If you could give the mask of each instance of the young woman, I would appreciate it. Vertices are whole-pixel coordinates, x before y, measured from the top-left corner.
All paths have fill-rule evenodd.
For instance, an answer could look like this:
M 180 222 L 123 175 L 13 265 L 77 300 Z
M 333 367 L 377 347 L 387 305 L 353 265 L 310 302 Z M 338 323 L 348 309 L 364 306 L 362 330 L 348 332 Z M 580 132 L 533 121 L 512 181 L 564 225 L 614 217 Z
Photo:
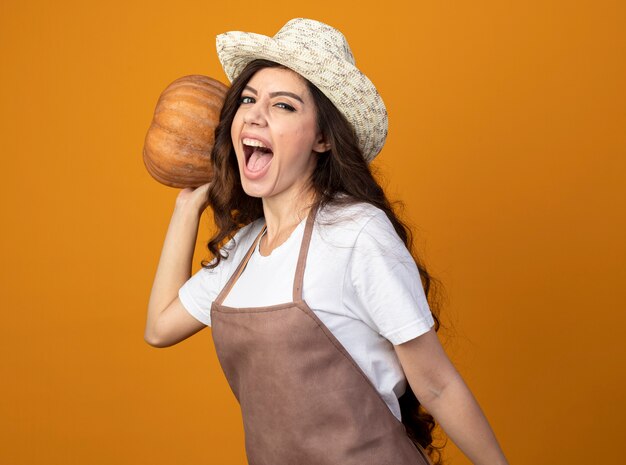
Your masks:
M 155 347 L 169 347 L 210 326 L 220 364 L 241 407 L 248 460 L 251 465 L 425 464 L 441 460 L 430 435 L 436 422 L 475 464 L 507 464 L 504 456 L 481 409 L 442 348 L 436 334 L 440 323 L 426 300 L 432 278 L 411 252 L 410 230 L 398 219 L 368 165 L 381 150 L 387 134 L 387 111 L 371 80 L 355 67 L 351 51 L 342 33 L 321 22 L 300 18 L 289 21 L 273 38 L 250 33 L 230 32 L 217 36 L 218 56 L 232 84 L 223 106 L 212 155 L 214 174 L 211 184 L 180 191 L 164 244 L 149 303 L 145 340 Z M 200 215 L 210 205 L 218 230 L 207 245 L 214 258 L 192 277 L 190 270 Z

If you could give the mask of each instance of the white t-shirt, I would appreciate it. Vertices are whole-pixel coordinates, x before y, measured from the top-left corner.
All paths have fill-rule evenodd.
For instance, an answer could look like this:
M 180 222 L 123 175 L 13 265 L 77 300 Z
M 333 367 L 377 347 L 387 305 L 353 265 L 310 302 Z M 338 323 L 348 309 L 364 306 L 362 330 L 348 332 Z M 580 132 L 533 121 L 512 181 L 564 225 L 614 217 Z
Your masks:
M 393 347 L 427 332 L 434 324 L 415 262 L 384 212 L 369 203 L 360 203 L 347 207 L 327 207 L 317 213 L 305 266 L 302 298 L 340 342 L 373 383 L 395 416 L 401 419 L 398 399 L 406 390 L 406 378 Z M 222 304 L 233 307 L 259 307 L 292 302 L 295 271 L 306 222 L 304 218 L 286 241 L 273 250 L 269 256 L 260 256 L 258 244 L 245 268 Z M 180 301 L 189 313 L 204 324 L 209 325 L 211 304 L 223 288 L 264 225 L 264 218 L 260 218 L 239 230 L 225 247 L 236 246 L 229 251 L 229 257 L 213 269 L 200 268 L 179 290 Z

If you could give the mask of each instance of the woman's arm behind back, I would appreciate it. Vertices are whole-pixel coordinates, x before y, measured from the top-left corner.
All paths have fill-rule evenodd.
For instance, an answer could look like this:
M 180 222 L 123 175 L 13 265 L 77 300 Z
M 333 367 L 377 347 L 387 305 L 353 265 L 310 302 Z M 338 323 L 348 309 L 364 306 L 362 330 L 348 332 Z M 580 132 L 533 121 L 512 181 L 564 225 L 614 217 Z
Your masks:
M 185 188 L 179 193 L 166 236 L 154 280 L 149 302 L 144 337 L 146 342 L 155 347 L 166 347 L 176 344 L 198 332 L 206 326 L 188 313 L 183 306 L 178 297 L 178 291 L 191 275 L 192 260 L 196 241 L 200 217 L 207 205 L 206 201 L 209 184 L 205 184 L 195 189 Z
M 479 404 L 445 352 L 434 329 L 404 343 L 394 347 L 410 385 L 419 401 L 441 426 L 446 434 L 475 465 L 509 465 L 491 427 Z

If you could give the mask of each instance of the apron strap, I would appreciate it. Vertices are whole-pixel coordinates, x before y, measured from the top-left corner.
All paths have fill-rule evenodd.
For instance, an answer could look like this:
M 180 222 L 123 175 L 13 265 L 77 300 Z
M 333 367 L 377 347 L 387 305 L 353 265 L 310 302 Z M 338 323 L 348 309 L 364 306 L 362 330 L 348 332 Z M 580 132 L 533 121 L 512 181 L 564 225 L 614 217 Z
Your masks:
M 267 228 L 267 224 L 264 224 L 261 230 L 252 244 L 244 257 L 235 271 L 231 276 L 229 280 L 217 297 L 215 301 L 216 304 L 221 305 L 224 300 L 245 268 L 260 239 Z
M 294 279 L 293 294 L 293 301 L 297 302 L 302 300 L 302 292 L 304 272 L 305 268 L 307 255 L 312 234 L 314 222 L 317 211 L 317 205 L 314 205 L 310 210 L 306 221 L 304 234 L 301 245 Z M 216 304 L 221 305 L 239 277 L 245 268 L 256 247 L 267 227 L 265 223 L 237 268 L 215 300 Z
M 313 229 L 314 222 L 318 207 L 317 203 L 310 208 L 306 223 L 298 260 L 294 281 L 293 294 L 293 301 L 297 302 L 302 300 L 303 279 L 308 251 Z

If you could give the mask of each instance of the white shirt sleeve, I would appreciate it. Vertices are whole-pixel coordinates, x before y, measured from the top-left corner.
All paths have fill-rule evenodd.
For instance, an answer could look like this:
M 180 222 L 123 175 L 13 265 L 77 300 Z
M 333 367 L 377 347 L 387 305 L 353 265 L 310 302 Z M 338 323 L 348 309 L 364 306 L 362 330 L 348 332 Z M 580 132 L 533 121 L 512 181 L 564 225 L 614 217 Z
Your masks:
M 222 263 L 217 267 L 212 269 L 202 268 L 198 271 L 185 282 L 178 292 L 179 299 L 186 310 L 194 317 L 201 322 L 208 326 L 211 325 L 210 311 L 212 303 L 217 297 L 220 290 Z
M 398 345 L 414 338 L 428 331 L 435 323 L 428 304 L 416 264 L 408 250 L 396 232 L 383 210 L 379 210 L 370 218 L 358 234 L 345 276 L 344 292 L 351 293 L 353 304 L 351 310 L 393 344 Z
M 194 317 L 207 326 L 211 326 L 211 307 L 225 283 L 223 282 L 229 277 L 228 272 L 231 268 L 235 251 L 234 242 L 236 241 L 238 246 L 243 231 L 249 228 L 244 227 L 238 231 L 235 235 L 221 250 L 226 250 L 230 256 L 228 260 L 222 259 L 217 267 L 210 269 L 204 267 L 199 270 L 187 280 L 179 290 L 178 295 L 181 302 L 185 309 Z

